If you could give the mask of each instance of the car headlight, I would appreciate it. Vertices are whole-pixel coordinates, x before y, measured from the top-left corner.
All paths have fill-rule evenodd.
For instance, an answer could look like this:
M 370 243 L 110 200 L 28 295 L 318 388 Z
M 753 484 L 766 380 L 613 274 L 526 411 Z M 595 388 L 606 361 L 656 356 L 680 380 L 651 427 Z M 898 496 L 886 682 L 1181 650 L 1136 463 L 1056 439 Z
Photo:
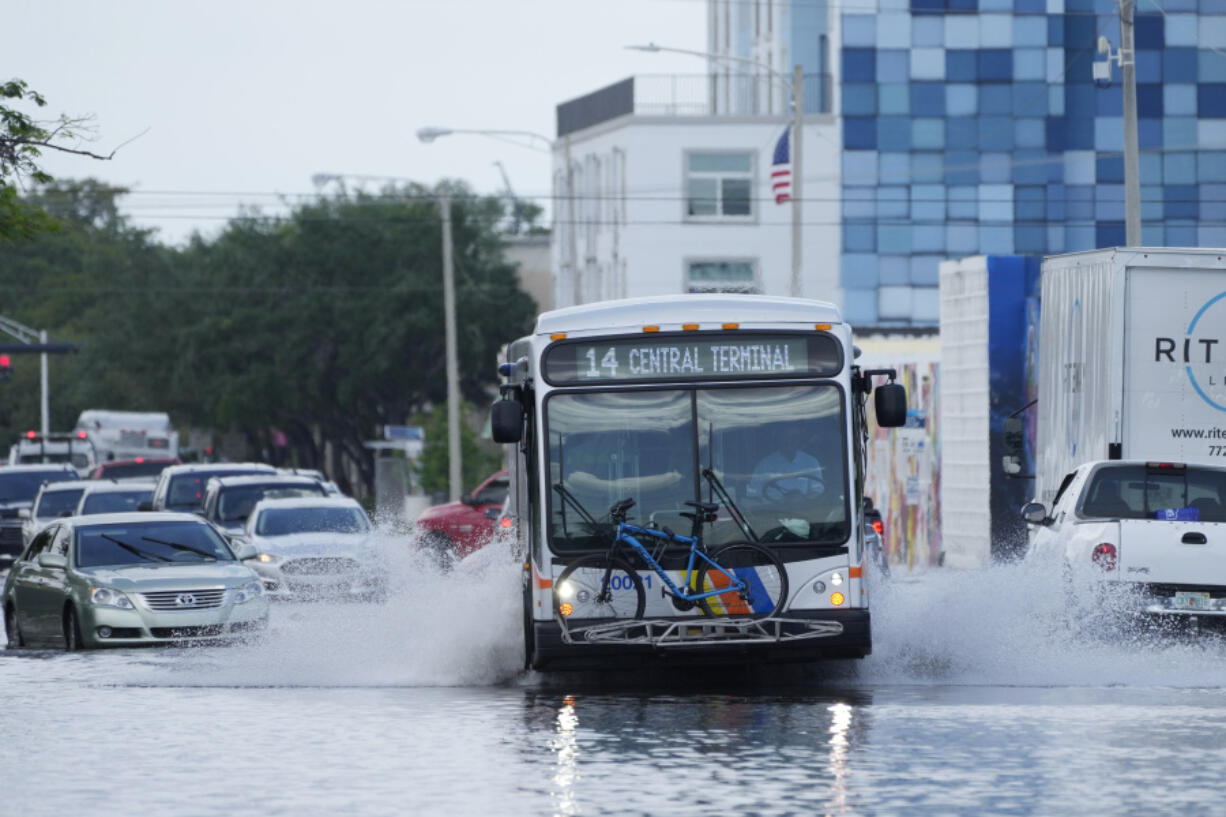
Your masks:
M 269 553 L 261 552 L 254 557 L 256 561 L 266 564 L 271 563 L 277 560 L 277 557 Z
M 121 609 L 134 609 L 133 603 L 123 592 L 107 587 L 92 587 L 90 591 L 90 602 L 97 606 L 103 606 Z
M 263 588 L 261 582 L 257 580 L 246 583 L 237 589 L 232 591 L 232 600 L 234 604 L 241 604 L 249 602 L 263 595 Z

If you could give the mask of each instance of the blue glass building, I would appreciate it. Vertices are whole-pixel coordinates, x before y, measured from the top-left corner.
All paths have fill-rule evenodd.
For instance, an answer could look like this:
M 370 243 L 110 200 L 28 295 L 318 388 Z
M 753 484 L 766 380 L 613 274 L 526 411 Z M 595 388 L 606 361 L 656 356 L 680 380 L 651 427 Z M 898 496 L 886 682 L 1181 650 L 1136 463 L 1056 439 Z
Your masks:
M 847 318 L 859 324 L 932 322 L 938 260 L 975 254 L 1058 253 L 1125 244 L 1122 107 L 1118 68 L 1110 85 L 1096 85 L 1090 75 L 1100 34 L 1119 47 L 1118 7 L 1113 0 L 910 0 L 909 7 L 882 8 L 878 13 L 839 12 L 842 36 L 840 84 L 843 137 L 843 250 L 841 270 Z M 1164 0 L 1161 12 L 1152 6 L 1136 15 L 1135 31 L 1143 242 L 1150 245 L 1226 247 L 1226 0 Z
M 936 323 L 938 260 L 975 254 L 1058 253 L 1125 244 L 1122 99 L 1118 66 L 1110 85 L 1096 85 L 1091 77 L 1100 35 L 1119 48 L 1119 10 L 1115 0 L 861 0 L 843 5 L 816 0 L 754 0 L 756 6 L 774 7 L 781 27 L 772 43 L 732 41 L 733 50 L 759 55 L 775 47 L 774 61 L 796 60 L 814 72 L 823 68 L 808 35 L 815 13 L 838 27 L 830 67 L 839 90 L 835 105 L 842 133 L 841 270 L 845 315 L 857 325 Z M 1137 8 L 1135 31 L 1143 244 L 1176 246 L 1226 246 L 1226 0 L 1150 0 Z M 721 20 L 738 21 L 717 11 L 729 0 L 712 0 L 717 43 Z

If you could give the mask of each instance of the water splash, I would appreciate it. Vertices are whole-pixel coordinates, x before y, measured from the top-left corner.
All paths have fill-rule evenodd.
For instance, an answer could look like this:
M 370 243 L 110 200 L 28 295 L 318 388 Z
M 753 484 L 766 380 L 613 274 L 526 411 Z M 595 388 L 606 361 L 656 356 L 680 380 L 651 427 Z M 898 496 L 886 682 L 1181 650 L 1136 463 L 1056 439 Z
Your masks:
M 1068 616 L 1060 574 L 1048 564 L 1025 562 L 971 570 L 936 569 L 911 577 L 902 576 L 886 582 L 877 581 L 872 589 L 874 653 L 857 667 L 857 679 L 869 683 L 974 684 L 1037 686 L 1147 686 L 1222 687 L 1221 661 L 1226 652 L 1219 638 L 1183 639 L 1165 635 L 1135 633 L 1121 626 L 1103 631 L 1083 628 Z
M 205 648 L 151 652 L 127 683 L 225 686 L 446 686 L 495 684 L 514 678 L 522 665 L 520 568 L 506 542 L 496 541 L 444 572 L 432 560 L 415 551 L 405 537 L 383 530 L 376 542 L 391 580 L 387 603 L 288 603 L 273 605 L 270 630 L 254 642 L 221 649 Z

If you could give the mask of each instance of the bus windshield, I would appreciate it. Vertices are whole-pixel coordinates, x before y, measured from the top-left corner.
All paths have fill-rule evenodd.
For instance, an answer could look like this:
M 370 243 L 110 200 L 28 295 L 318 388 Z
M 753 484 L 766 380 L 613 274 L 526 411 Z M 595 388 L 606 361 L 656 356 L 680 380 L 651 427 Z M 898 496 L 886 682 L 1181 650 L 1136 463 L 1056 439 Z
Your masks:
M 722 504 L 716 521 L 704 527 L 704 543 L 711 545 L 753 537 L 765 543 L 843 544 L 850 535 L 847 481 L 844 405 L 839 388 L 832 384 L 565 393 L 551 393 L 546 406 L 549 455 L 549 526 L 551 547 L 557 552 L 607 547 L 611 529 L 607 524 L 609 507 L 623 498 L 636 500 L 627 521 L 642 525 L 654 523 L 688 535 L 691 523 L 680 513 L 693 511 L 683 503 L 698 500 Z M 736 523 L 721 500 L 722 490 L 748 522 L 749 533 Z M 584 518 L 584 511 L 596 520 L 596 526 Z

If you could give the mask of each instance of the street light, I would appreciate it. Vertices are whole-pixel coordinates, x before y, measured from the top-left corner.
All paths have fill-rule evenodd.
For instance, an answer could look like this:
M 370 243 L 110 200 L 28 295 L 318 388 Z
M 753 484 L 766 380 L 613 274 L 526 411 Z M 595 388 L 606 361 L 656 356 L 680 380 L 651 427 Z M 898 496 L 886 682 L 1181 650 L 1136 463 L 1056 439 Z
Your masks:
M 576 221 L 573 172 L 570 154 L 570 138 L 568 134 L 561 142 L 566 171 L 567 237 L 566 255 L 571 274 L 572 303 L 576 304 L 580 303 L 581 281 L 577 261 Z M 424 143 L 429 143 L 440 137 L 456 134 L 471 135 L 479 135 L 491 137 L 520 137 L 534 139 L 546 145 L 551 153 L 557 149 L 558 142 L 544 135 L 530 131 L 497 129 L 462 129 L 427 126 L 417 130 L 418 139 Z M 559 222 L 555 205 L 554 210 L 554 233 Z
M 791 97 L 792 111 L 792 123 L 791 156 L 793 183 L 791 221 L 792 255 L 790 293 L 794 298 L 802 295 L 802 209 L 803 187 L 802 157 L 803 137 L 803 68 L 798 64 L 793 67 L 793 78 L 790 82 L 769 65 L 752 59 L 710 52 L 662 46 L 652 42 L 645 45 L 627 45 L 626 49 L 652 53 L 674 53 L 753 66 L 763 70 L 786 89 Z

